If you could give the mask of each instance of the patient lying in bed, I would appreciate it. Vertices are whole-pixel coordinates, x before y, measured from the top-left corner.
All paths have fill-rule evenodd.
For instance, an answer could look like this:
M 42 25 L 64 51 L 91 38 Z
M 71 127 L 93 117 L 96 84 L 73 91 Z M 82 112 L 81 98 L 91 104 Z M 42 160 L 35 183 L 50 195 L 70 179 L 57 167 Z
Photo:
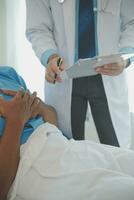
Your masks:
M 1 90 L 0 107 L 1 118 L 0 127 L 1 138 L 0 143 L 0 199 L 21 200 L 94 200 L 115 200 L 119 199 L 124 200 L 134 200 L 134 152 L 127 150 L 106 145 L 99 144 L 88 141 L 81 141 L 69 140 L 63 136 L 59 129 L 54 125 L 57 125 L 56 114 L 52 108 L 44 104 L 36 95 L 36 93 L 30 94 L 25 85 L 23 80 L 12 68 L 4 67 L 0 67 L 0 86 Z M 24 90 L 18 90 L 22 86 Z

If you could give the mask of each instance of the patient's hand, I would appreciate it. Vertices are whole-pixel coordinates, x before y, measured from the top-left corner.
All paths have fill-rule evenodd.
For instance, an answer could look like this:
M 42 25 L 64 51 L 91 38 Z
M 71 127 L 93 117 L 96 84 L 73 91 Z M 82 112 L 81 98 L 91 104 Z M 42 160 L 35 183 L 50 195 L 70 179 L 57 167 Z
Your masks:
M 48 105 L 41 101 L 40 114 L 40 116 L 41 114 L 44 120 L 45 121 L 53 124 L 57 126 L 58 124 L 57 119 L 57 115 L 55 110 L 52 106 Z
M 21 90 L 17 92 L 11 91 L 7 91 L 7 94 L 5 90 L 2 91 L 2 92 L 9 95 L 10 92 L 10 95 L 14 97 L 10 100 L 4 100 L 1 96 L 0 99 L 0 114 L 8 120 L 8 119 L 13 121 L 21 123 L 23 126 L 30 117 L 32 112 L 32 105 L 36 96 L 35 94 L 31 96 L 28 90 L 25 92 Z M 11 94 L 12 92 L 12 95 Z
M 40 98 L 36 97 L 33 103 L 32 108 L 32 112 L 31 117 L 34 118 L 38 115 L 41 115 L 43 117 L 44 121 L 51 123 L 57 126 L 57 117 L 55 109 L 51 106 L 48 105 L 43 102 Z
M 35 91 L 34 93 L 30 95 L 30 97 L 32 101 L 31 109 L 31 113 L 30 118 L 34 118 L 38 115 L 41 115 L 43 117 L 44 121 L 51 123 L 57 126 L 57 117 L 55 109 L 53 107 L 46 104 L 39 98 L 38 99 L 37 94 Z M 1 92 L 7 95 L 15 97 L 15 96 L 17 93 L 16 91 L 8 90 L 1 90 Z
M 22 90 L 15 93 L 12 90 L 12 94 L 13 98 L 10 100 L 4 100 L 1 96 L 0 101 L 0 112 L 2 116 L 6 118 L 6 125 L 0 143 L 0 199 L 7 199 L 6 197 L 10 187 L 14 180 L 17 170 L 19 164 L 20 154 L 20 136 L 24 127 L 25 122 L 30 118 L 32 111 L 32 105 L 36 96 L 36 94 L 30 95 L 29 91 L 22 91 Z M 5 92 L 1 90 L 0 92 Z

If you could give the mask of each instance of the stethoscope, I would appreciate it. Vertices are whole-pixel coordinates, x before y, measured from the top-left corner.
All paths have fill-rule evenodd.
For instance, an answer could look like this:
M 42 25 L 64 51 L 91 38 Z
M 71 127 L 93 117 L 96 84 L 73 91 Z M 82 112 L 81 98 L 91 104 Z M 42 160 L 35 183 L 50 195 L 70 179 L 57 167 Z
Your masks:
M 58 0 L 58 3 L 62 4 L 62 2 L 63 4 L 65 0 Z

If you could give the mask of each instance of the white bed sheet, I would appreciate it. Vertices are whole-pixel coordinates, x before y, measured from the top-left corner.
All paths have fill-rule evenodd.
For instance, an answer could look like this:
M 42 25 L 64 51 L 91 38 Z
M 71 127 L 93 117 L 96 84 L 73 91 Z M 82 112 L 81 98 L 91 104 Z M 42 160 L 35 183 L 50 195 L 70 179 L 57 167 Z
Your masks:
M 103 145 L 88 141 L 81 141 L 77 142 L 73 140 L 67 140 L 57 128 L 49 123 L 40 126 L 29 139 L 26 144 L 21 147 L 21 158 L 16 178 L 11 188 L 8 196 L 8 200 L 90 200 L 119 200 L 117 199 L 126 200 L 134 200 L 134 152 L 127 150 Z

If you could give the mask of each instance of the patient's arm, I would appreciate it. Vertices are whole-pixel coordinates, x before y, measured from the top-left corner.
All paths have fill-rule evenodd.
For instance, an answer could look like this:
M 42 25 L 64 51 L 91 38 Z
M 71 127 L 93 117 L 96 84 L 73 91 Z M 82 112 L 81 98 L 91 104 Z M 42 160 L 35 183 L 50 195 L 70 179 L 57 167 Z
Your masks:
M 40 98 L 36 97 L 37 93 L 35 91 L 32 95 L 32 96 L 34 99 L 34 101 L 32 107 L 33 111 L 31 115 L 31 118 L 33 118 L 37 116 L 37 115 L 41 115 L 46 123 L 47 122 L 48 122 L 53 124 L 57 126 L 58 122 L 57 124 L 57 117 L 55 109 L 51 106 L 44 103 Z M 10 96 L 14 96 L 16 95 L 16 91 L 8 90 L 1 90 L 1 92 L 5 94 Z
M 0 142 L 0 200 L 5 200 L 9 189 L 15 177 L 18 166 L 19 161 L 20 141 L 20 137 L 25 123 L 30 117 L 32 112 L 32 108 L 31 106 L 35 98 L 31 98 L 28 92 L 25 93 L 25 94 L 20 91 L 14 96 L 13 100 L 7 101 L 3 100 L 5 99 L 0 98 L 0 113 L 6 120 L 6 125 L 3 136 L 1 137 Z
M 57 117 L 55 109 L 51 106 L 44 103 L 41 99 L 37 98 L 38 99 L 35 99 L 33 107 L 33 110 L 32 117 L 36 117 L 37 115 L 41 115 L 43 117 L 44 121 L 51 123 L 57 126 Z
M 23 124 L 20 122 L 13 120 L 7 120 L 6 126 L 3 137 L 1 138 L 0 143 L 0 198 L 1 200 L 6 199 L 6 196 L 9 189 L 15 177 L 19 162 L 19 158 L 20 142 L 20 135 L 23 129 Z

